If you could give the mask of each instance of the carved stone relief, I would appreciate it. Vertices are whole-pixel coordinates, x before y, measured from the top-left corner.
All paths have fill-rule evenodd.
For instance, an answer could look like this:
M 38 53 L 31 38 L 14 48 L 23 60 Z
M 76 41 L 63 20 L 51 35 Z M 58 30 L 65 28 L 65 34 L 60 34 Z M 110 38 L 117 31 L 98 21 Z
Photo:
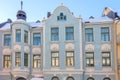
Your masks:
M 65 45 L 65 49 L 69 51 L 74 50 L 74 44 L 72 43 L 68 43 Z
M 106 43 L 104 44 L 102 44 L 101 49 L 101 51 L 111 51 L 111 45 Z
M 32 51 L 33 54 L 40 54 L 41 53 L 41 49 L 39 48 L 33 48 Z
M 3 54 L 11 54 L 11 50 L 12 49 L 7 48 L 3 49 Z
M 53 51 L 59 51 L 59 44 L 51 44 L 50 48 L 52 52 Z
M 15 45 L 14 47 L 14 51 L 21 51 L 21 46 L 19 45 Z
M 29 53 L 30 51 L 30 50 L 29 46 L 24 46 L 24 52 Z
M 93 52 L 94 50 L 94 45 L 92 44 L 86 44 L 85 47 L 85 51 L 88 52 Z

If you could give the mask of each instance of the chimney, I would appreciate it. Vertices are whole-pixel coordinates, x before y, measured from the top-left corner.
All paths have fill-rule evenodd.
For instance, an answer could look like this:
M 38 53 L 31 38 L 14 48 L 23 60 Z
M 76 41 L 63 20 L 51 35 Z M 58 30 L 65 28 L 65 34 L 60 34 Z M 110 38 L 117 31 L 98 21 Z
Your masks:
M 49 18 L 51 16 L 51 12 L 48 12 L 47 14 L 47 18 Z

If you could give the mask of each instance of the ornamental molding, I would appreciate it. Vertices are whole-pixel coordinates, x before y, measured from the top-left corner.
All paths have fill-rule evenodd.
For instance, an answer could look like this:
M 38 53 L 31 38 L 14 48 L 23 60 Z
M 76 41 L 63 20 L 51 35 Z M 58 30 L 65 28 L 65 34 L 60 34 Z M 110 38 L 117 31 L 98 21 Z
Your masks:
M 15 45 L 14 48 L 15 53 L 16 52 L 20 52 L 21 50 L 21 45 Z
M 66 51 L 73 51 L 74 49 L 74 43 L 66 43 L 65 48 Z
M 10 55 L 11 53 L 11 49 L 10 48 L 7 48 L 3 49 L 3 54 L 4 54 L 7 55 L 5 54 Z
M 88 52 L 93 52 L 94 50 L 94 45 L 92 44 L 86 44 L 85 47 L 85 51 Z
M 55 43 L 51 44 L 50 47 L 51 51 L 59 51 L 59 44 Z
M 24 52 L 26 53 L 30 53 L 30 49 L 29 46 L 24 46 Z
M 41 49 L 39 48 L 33 48 L 32 50 L 32 54 L 40 54 L 41 53 Z
M 103 44 L 101 46 L 101 51 L 111 51 L 111 45 L 107 43 Z

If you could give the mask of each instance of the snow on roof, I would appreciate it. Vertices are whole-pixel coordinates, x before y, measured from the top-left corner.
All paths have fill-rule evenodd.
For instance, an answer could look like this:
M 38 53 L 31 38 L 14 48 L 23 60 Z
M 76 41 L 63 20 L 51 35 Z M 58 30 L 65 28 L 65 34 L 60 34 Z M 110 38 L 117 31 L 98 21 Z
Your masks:
M 10 23 L 6 23 L 5 25 L 0 28 L 0 30 L 5 30 L 10 29 Z
M 103 22 L 107 21 L 111 21 L 113 20 L 107 17 L 99 17 L 101 18 L 97 18 L 91 19 L 83 20 L 83 22 Z
M 32 27 L 43 27 L 45 25 L 41 22 L 39 23 L 33 22 L 28 22 L 28 24 Z M 0 28 L 0 30 L 6 30 L 11 28 L 10 23 L 6 23 L 5 25 Z M 19 21 L 17 20 L 16 22 L 19 22 L 20 20 Z M 23 20 L 22 19 L 22 21 L 23 21 Z

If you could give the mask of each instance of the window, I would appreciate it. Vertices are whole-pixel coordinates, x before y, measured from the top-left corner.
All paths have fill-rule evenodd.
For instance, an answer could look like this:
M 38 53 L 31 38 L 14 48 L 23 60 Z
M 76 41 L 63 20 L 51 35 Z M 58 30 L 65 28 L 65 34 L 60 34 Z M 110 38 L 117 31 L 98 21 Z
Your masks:
M 41 37 L 40 33 L 34 33 L 33 36 L 33 45 L 41 45 Z
M 62 20 L 67 20 L 66 15 L 65 15 L 62 13 L 61 12 L 59 16 L 57 16 L 57 20 L 59 21 Z
M 28 43 L 28 31 L 24 31 L 24 42 L 27 43 Z
M 69 77 L 65 80 L 74 80 L 74 78 L 70 76 L 71 77 Z
M 16 67 L 20 67 L 21 65 L 21 53 L 20 52 L 16 52 L 15 57 L 15 65 Z
M 4 55 L 4 59 L 3 66 L 5 68 L 10 68 L 11 64 L 11 59 L 10 55 Z
M 11 35 L 9 34 L 5 34 L 4 37 L 4 46 L 10 46 L 11 44 Z
M 109 27 L 103 27 L 105 28 L 101 28 L 101 37 L 102 41 L 110 41 L 109 31 Z
M 58 41 L 59 39 L 59 29 L 57 28 L 51 28 L 51 41 Z
M 58 67 L 59 65 L 59 56 L 58 52 L 52 52 L 51 55 L 51 63 L 52 67 Z
M 66 54 L 66 65 L 69 66 L 74 66 L 74 52 L 72 51 L 67 51 Z
M 86 80 L 94 80 L 94 78 L 90 77 Z
M 93 42 L 93 28 L 86 28 L 85 31 L 85 38 L 86 42 Z
M 24 66 L 28 67 L 28 54 L 26 52 L 24 55 Z
M 111 80 L 111 79 L 107 77 L 102 80 Z
M 74 40 L 74 28 L 72 27 L 66 27 L 66 40 Z
M 86 66 L 89 67 L 93 67 L 94 65 L 94 53 L 92 52 L 86 52 Z
M 53 76 L 51 80 L 58 80 L 60 79 L 56 76 L 54 76 L 54 78 Z
M 111 63 L 110 52 L 102 52 L 102 65 L 105 66 L 111 66 Z
M 33 68 L 40 68 L 40 54 L 36 54 L 34 55 L 33 56 Z
M 21 30 L 17 29 L 16 32 L 16 42 L 21 42 Z

